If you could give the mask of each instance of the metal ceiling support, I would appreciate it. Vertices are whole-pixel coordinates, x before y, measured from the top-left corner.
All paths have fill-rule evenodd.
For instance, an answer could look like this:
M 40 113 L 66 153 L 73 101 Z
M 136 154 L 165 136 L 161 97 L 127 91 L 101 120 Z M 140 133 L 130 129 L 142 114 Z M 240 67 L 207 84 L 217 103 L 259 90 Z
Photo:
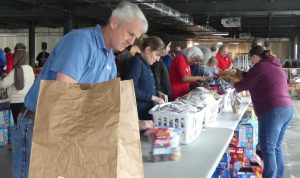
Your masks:
M 271 28 L 272 18 L 272 13 L 270 12 L 268 16 L 268 31 L 271 32 Z
M 210 3 L 215 5 L 216 3 L 216 1 L 214 0 L 209 0 Z
M 188 14 L 180 12 L 162 3 L 158 3 L 152 2 L 153 3 L 146 2 L 143 0 L 136 0 L 138 1 L 141 8 L 147 11 L 150 11 L 151 15 L 149 15 L 153 18 L 158 18 L 160 19 L 159 23 L 168 26 L 173 26 L 174 29 L 174 24 L 185 29 L 186 30 L 195 34 L 196 35 L 200 35 L 200 34 L 196 32 L 216 32 L 216 30 L 211 27 L 207 24 L 205 26 L 201 25 L 195 25 L 194 22 L 193 17 Z M 165 18 L 160 18 L 163 17 Z M 210 35 L 212 34 L 207 34 Z
M 300 9 L 300 4 L 298 0 L 272 0 L 272 3 L 270 3 L 270 0 L 260 1 L 262 0 L 252 0 L 251 3 L 247 0 L 228 0 L 220 1 L 222 0 L 216 1 L 218 6 L 212 4 L 208 1 L 192 1 L 188 3 L 182 1 L 164 0 L 165 4 L 175 9 L 180 9 L 180 11 L 184 13 L 195 14 L 205 14 L 218 15 L 223 16 L 224 14 L 231 13 L 240 12 L 238 13 L 247 12 L 269 12 L 270 10 L 275 11 L 294 11 Z
M 73 24 L 74 20 L 73 22 L 73 17 L 69 15 L 66 15 L 64 19 L 64 22 L 63 33 L 66 34 L 73 29 L 73 28 L 74 22 Z
M 29 29 L 29 63 L 34 69 L 35 65 L 35 26 L 34 22 L 31 22 Z
M 182 13 L 167 6 L 162 3 L 146 3 L 148 2 L 143 3 L 141 3 L 145 1 L 143 0 L 138 0 L 136 1 L 141 2 L 140 6 L 146 6 L 143 8 L 149 8 L 156 11 L 157 12 L 161 15 L 163 16 L 172 17 L 176 19 L 176 20 L 184 23 L 190 25 L 194 25 L 193 19 L 190 15 Z

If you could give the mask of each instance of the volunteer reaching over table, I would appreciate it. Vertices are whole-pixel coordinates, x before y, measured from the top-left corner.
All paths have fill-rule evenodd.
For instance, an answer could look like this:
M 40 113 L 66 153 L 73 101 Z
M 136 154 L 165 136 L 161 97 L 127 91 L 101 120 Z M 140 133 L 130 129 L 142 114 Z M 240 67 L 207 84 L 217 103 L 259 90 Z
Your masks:
M 35 80 L 34 84 L 26 96 L 25 101 L 25 107 L 21 112 L 18 118 L 18 123 L 14 130 L 13 137 L 13 178 L 27 178 L 29 166 L 32 140 L 32 136 L 39 86 L 41 80 L 57 80 L 72 83 L 97 83 L 115 79 L 117 74 L 115 61 L 115 57 L 112 50 L 121 51 L 128 46 L 133 44 L 136 38 L 140 36 L 148 30 L 148 23 L 144 15 L 137 5 L 127 2 L 121 2 L 112 12 L 107 24 L 103 28 L 99 25 L 93 28 L 88 29 L 74 30 L 64 36 L 55 47 L 49 56 L 39 77 Z
M 236 77 L 230 77 L 237 83 L 233 84 L 237 91 L 249 90 L 253 104 L 255 112 L 258 117 L 259 125 L 259 141 L 262 153 L 264 163 L 263 176 L 265 178 L 275 178 L 284 177 L 284 163 L 281 145 L 285 134 L 286 129 L 293 116 L 293 111 L 292 102 L 288 91 L 287 78 L 286 74 L 281 67 L 280 61 L 272 55 L 270 50 L 264 50 L 264 47 L 260 46 L 255 46 L 250 50 L 249 54 L 253 67 L 246 73 L 242 73 L 243 77 L 241 81 Z M 240 70 L 235 72 L 241 77 Z
M 190 65 L 196 64 L 203 58 L 203 54 L 201 50 L 197 47 L 193 47 L 187 48 L 183 50 L 183 53 L 178 55 L 174 58 L 170 68 L 170 72 L 169 74 L 171 86 L 173 93 L 173 97 L 174 101 L 177 98 L 189 93 L 190 89 L 190 83 L 192 82 L 205 81 L 212 79 L 210 77 L 200 76 L 192 76 L 191 74 L 191 70 Z

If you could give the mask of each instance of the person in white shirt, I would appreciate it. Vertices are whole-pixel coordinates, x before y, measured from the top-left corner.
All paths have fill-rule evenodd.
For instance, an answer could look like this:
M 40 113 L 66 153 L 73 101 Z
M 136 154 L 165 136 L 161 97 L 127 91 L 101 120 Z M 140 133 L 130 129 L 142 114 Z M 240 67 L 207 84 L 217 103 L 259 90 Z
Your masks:
M 7 75 L 4 79 L 0 81 L 0 87 L 3 88 L 7 88 L 7 90 L 8 96 L 10 100 L 10 104 L 13 116 L 14 122 L 16 125 L 18 114 L 19 114 L 21 109 L 24 105 L 24 99 L 31 86 L 33 85 L 34 79 L 34 74 L 33 69 L 29 64 L 29 57 L 28 53 L 24 50 L 17 50 L 14 55 L 14 61 L 15 65 L 14 67 Z

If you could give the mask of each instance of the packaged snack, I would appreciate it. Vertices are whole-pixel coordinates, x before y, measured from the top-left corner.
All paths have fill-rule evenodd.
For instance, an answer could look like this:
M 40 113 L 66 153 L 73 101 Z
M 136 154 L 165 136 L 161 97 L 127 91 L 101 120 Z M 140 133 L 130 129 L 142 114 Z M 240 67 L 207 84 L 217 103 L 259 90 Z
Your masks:
M 231 104 L 233 112 L 234 113 L 240 113 L 241 105 L 242 101 L 241 103 L 241 97 L 238 93 L 234 92 L 236 93 L 233 93 L 233 96 L 231 100 Z
M 161 127 L 157 127 L 156 125 L 156 127 L 150 130 L 146 133 L 148 136 L 149 141 L 152 146 L 149 157 L 150 161 L 158 162 L 159 161 L 166 161 L 170 160 L 174 161 L 179 159 L 180 155 L 180 143 L 182 131 L 182 129 L 175 128 Z

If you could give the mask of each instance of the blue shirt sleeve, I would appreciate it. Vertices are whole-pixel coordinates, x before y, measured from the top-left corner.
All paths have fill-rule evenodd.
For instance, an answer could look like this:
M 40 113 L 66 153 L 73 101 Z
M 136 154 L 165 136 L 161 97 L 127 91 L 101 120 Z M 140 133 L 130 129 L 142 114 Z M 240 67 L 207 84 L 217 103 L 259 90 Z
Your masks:
M 0 67 L 4 67 L 6 64 L 6 59 L 4 51 L 1 49 L 0 50 Z
M 58 44 L 52 53 L 54 60 L 53 59 L 50 65 L 49 70 L 59 73 L 63 73 L 68 76 L 79 82 L 81 77 L 85 70 L 85 68 L 87 64 L 90 57 L 89 54 L 91 54 L 89 46 L 87 37 L 82 34 L 78 33 L 74 31 L 65 36 Z
M 129 60 L 129 61 L 125 71 L 124 72 L 121 79 L 128 80 L 132 79 L 133 80 L 136 97 L 137 101 L 151 101 L 152 97 L 152 93 L 148 93 L 140 89 L 139 84 L 139 79 L 142 73 L 142 64 L 141 60 L 134 57 Z
M 117 67 L 115 63 L 112 64 L 112 69 L 109 79 L 110 80 L 116 79 L 117 75 Z
M 172 60 L 171 56 L 167 55 L 163 57 L 163 61 L 169 71 L 171 64 Z

